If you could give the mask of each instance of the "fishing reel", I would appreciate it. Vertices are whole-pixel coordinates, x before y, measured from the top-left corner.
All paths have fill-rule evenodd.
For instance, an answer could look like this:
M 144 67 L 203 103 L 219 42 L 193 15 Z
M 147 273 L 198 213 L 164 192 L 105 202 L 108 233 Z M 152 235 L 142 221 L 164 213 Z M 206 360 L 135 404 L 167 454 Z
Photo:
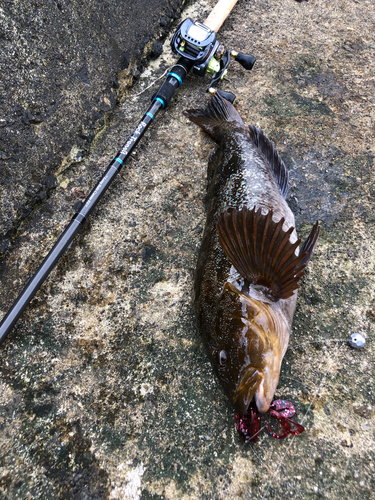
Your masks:
M 206 91 L 212 94 L 219 92 L 225 98 L 233 103 L 235 97 L 234 93 L 222 91 L 216 88 L 227 72 L 227 68 L 230 62 L 231 57 L 241 64 L 246 70 L 251 70 L 256 60 L 255 57 L 239 52 L 227 50 L 216 38 L 216 33 L 203 24 L 194 21 L 189 17 L 180 24 L 172 38 L 171 43 L 171 47 L 173 52 L 187 59 L 193 63 L 193 73 L 199 76 L 212 75 L 211 82 Z

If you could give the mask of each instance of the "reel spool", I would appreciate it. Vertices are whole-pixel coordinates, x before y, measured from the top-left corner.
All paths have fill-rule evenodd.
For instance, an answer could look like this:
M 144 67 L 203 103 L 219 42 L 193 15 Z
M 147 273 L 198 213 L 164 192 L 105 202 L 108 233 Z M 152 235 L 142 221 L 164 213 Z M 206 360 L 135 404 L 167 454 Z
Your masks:
M 174 53 L 187 59 L 193 63 L 193 73 L 202 77 L 208 74 L 212 75 L 210 84 L 207 88 L 207 91 L 213 94 L 217 91 L 225 98 L 233 103 L 235 98 L 234 93 L 220 91 L 216 88 L 227 73 L 227 69 L 231 57 L 241 64 L 246 70 L 251 70 L 256 60 L 254 56 L 226 49 L 216 38 L 216 33 L 207 26 L 191 19 L 187 18 L 178 27 L 171 41 L 171 48 Z

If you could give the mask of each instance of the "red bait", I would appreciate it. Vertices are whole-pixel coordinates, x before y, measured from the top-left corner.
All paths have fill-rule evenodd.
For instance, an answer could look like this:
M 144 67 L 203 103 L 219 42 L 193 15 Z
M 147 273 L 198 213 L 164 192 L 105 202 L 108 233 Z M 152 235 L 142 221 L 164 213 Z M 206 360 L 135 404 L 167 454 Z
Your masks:
M 249 407 L 248 412 L 244 415 L 235 414 L 236 426 L 237 430 L 242 438 L 247 444 L 250 442 L 256 442 L 258 438 L 258 435 L 261 429 L 261 416 L 254 402 L 252 402 Z
M 296 413 L 294 405 L 290 402 L 280 399 L 273 401 L 267 413 L 278 420 L 285 432 L 279 435 L 271 431 L 270 426 L 267 424 L 267 431 L 274 439 L 283 439 L 290 434 L 295 435 L 301 434 L 304 430 L 303 426 L 291 420 L 291 419 Z M 253 401 L 245 415 L 236 414 L 235 417 L 237 430 L 245 443 L 256 442 L 261 428 L 261 416 L 256 407 L 255 403 Z M 296 428 L 294 429 L 291 428 L 291 423 Z
M 270 427 L 271 426 L 267 425 L 267 430 L 271 436 L 277 439 L 283 439 L 290 434 L 297 435 L 301 434 L 304 430 L 303 426 L 291 420 L 290 417 L 293 417 L 295 413 L 295 408 L 293 404 L 287 401 L 281 399 L 273 401 L 267 413 L 269 413 L 272 417 L 276 418 L 284 429 L 284 433 L 278 435 L 271 431 Z M 295 429 L 291 429 L 291 424 L 295 425 Z

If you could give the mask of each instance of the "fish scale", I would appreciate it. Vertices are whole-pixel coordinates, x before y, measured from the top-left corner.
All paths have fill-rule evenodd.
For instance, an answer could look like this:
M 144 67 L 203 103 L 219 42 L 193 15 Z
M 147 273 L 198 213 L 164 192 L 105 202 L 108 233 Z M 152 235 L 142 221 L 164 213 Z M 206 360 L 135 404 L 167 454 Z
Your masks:
M 207 107 L 185 111 L 184 115 L 197 124 L 217 142 L 217 149 L 211 154 L 208 167 L 207 206 L 207 218 L 196 269 L 194 306 L 199 330 L 204 340 L 214 370 L 223 388 L 235 407 L 237 414 L 244 415 L 254 401 L 259 412 L 264 413 L 269 410 L 278 382 L 282 360 L 287 349 L 297 297 L 298 283 L 317 243 L 319 228 L 315 225 L 305 243 L 299 248 L 293 213 L 285 200 L 288 189 L 288 172 L 282 160 L 271 142 L 261 129 L 251 126 L 246 129 L 240 116 L 232 104 L 216 93 Z

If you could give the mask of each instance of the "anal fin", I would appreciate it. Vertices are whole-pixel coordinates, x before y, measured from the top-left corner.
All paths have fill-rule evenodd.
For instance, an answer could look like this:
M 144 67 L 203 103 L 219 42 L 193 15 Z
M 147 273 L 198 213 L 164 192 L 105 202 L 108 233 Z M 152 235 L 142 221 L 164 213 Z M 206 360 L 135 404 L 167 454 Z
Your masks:
M 318 223 L 315 224 L 312 231 L 302 247 L 299 256 L 294 253 L 301 242 L 300 238 L 295 243 L 290 243 L 290 236 L 294 228 L 283 231 L 284 217 L 277 223 L 273 221 L 273 214 L 272 209 L 264 216 L 260 208 L 249 210 L 245 206 L 240 210 L 233 208 L 218 215 L 218 220 L 216 226 L 220 243 L 230 262 L 245 280 L 250 284 L 262 285 L 268 290 L 267 294 L 272 301 L 289 298 L 299 286 L 299 281 L 303 275 L 305 267 L 311 258 L 318 239 L 319 231 Z
M 301 265 L 307 265 L 312 256 L 316 246 L 319 234 L 319 227 L 318 222 L 316 222 L 313 227 L 309 235 L 303 244 L 300 250 L 301 255 L 305 253 L 306 254 L 305 258 L 301 261 Z

